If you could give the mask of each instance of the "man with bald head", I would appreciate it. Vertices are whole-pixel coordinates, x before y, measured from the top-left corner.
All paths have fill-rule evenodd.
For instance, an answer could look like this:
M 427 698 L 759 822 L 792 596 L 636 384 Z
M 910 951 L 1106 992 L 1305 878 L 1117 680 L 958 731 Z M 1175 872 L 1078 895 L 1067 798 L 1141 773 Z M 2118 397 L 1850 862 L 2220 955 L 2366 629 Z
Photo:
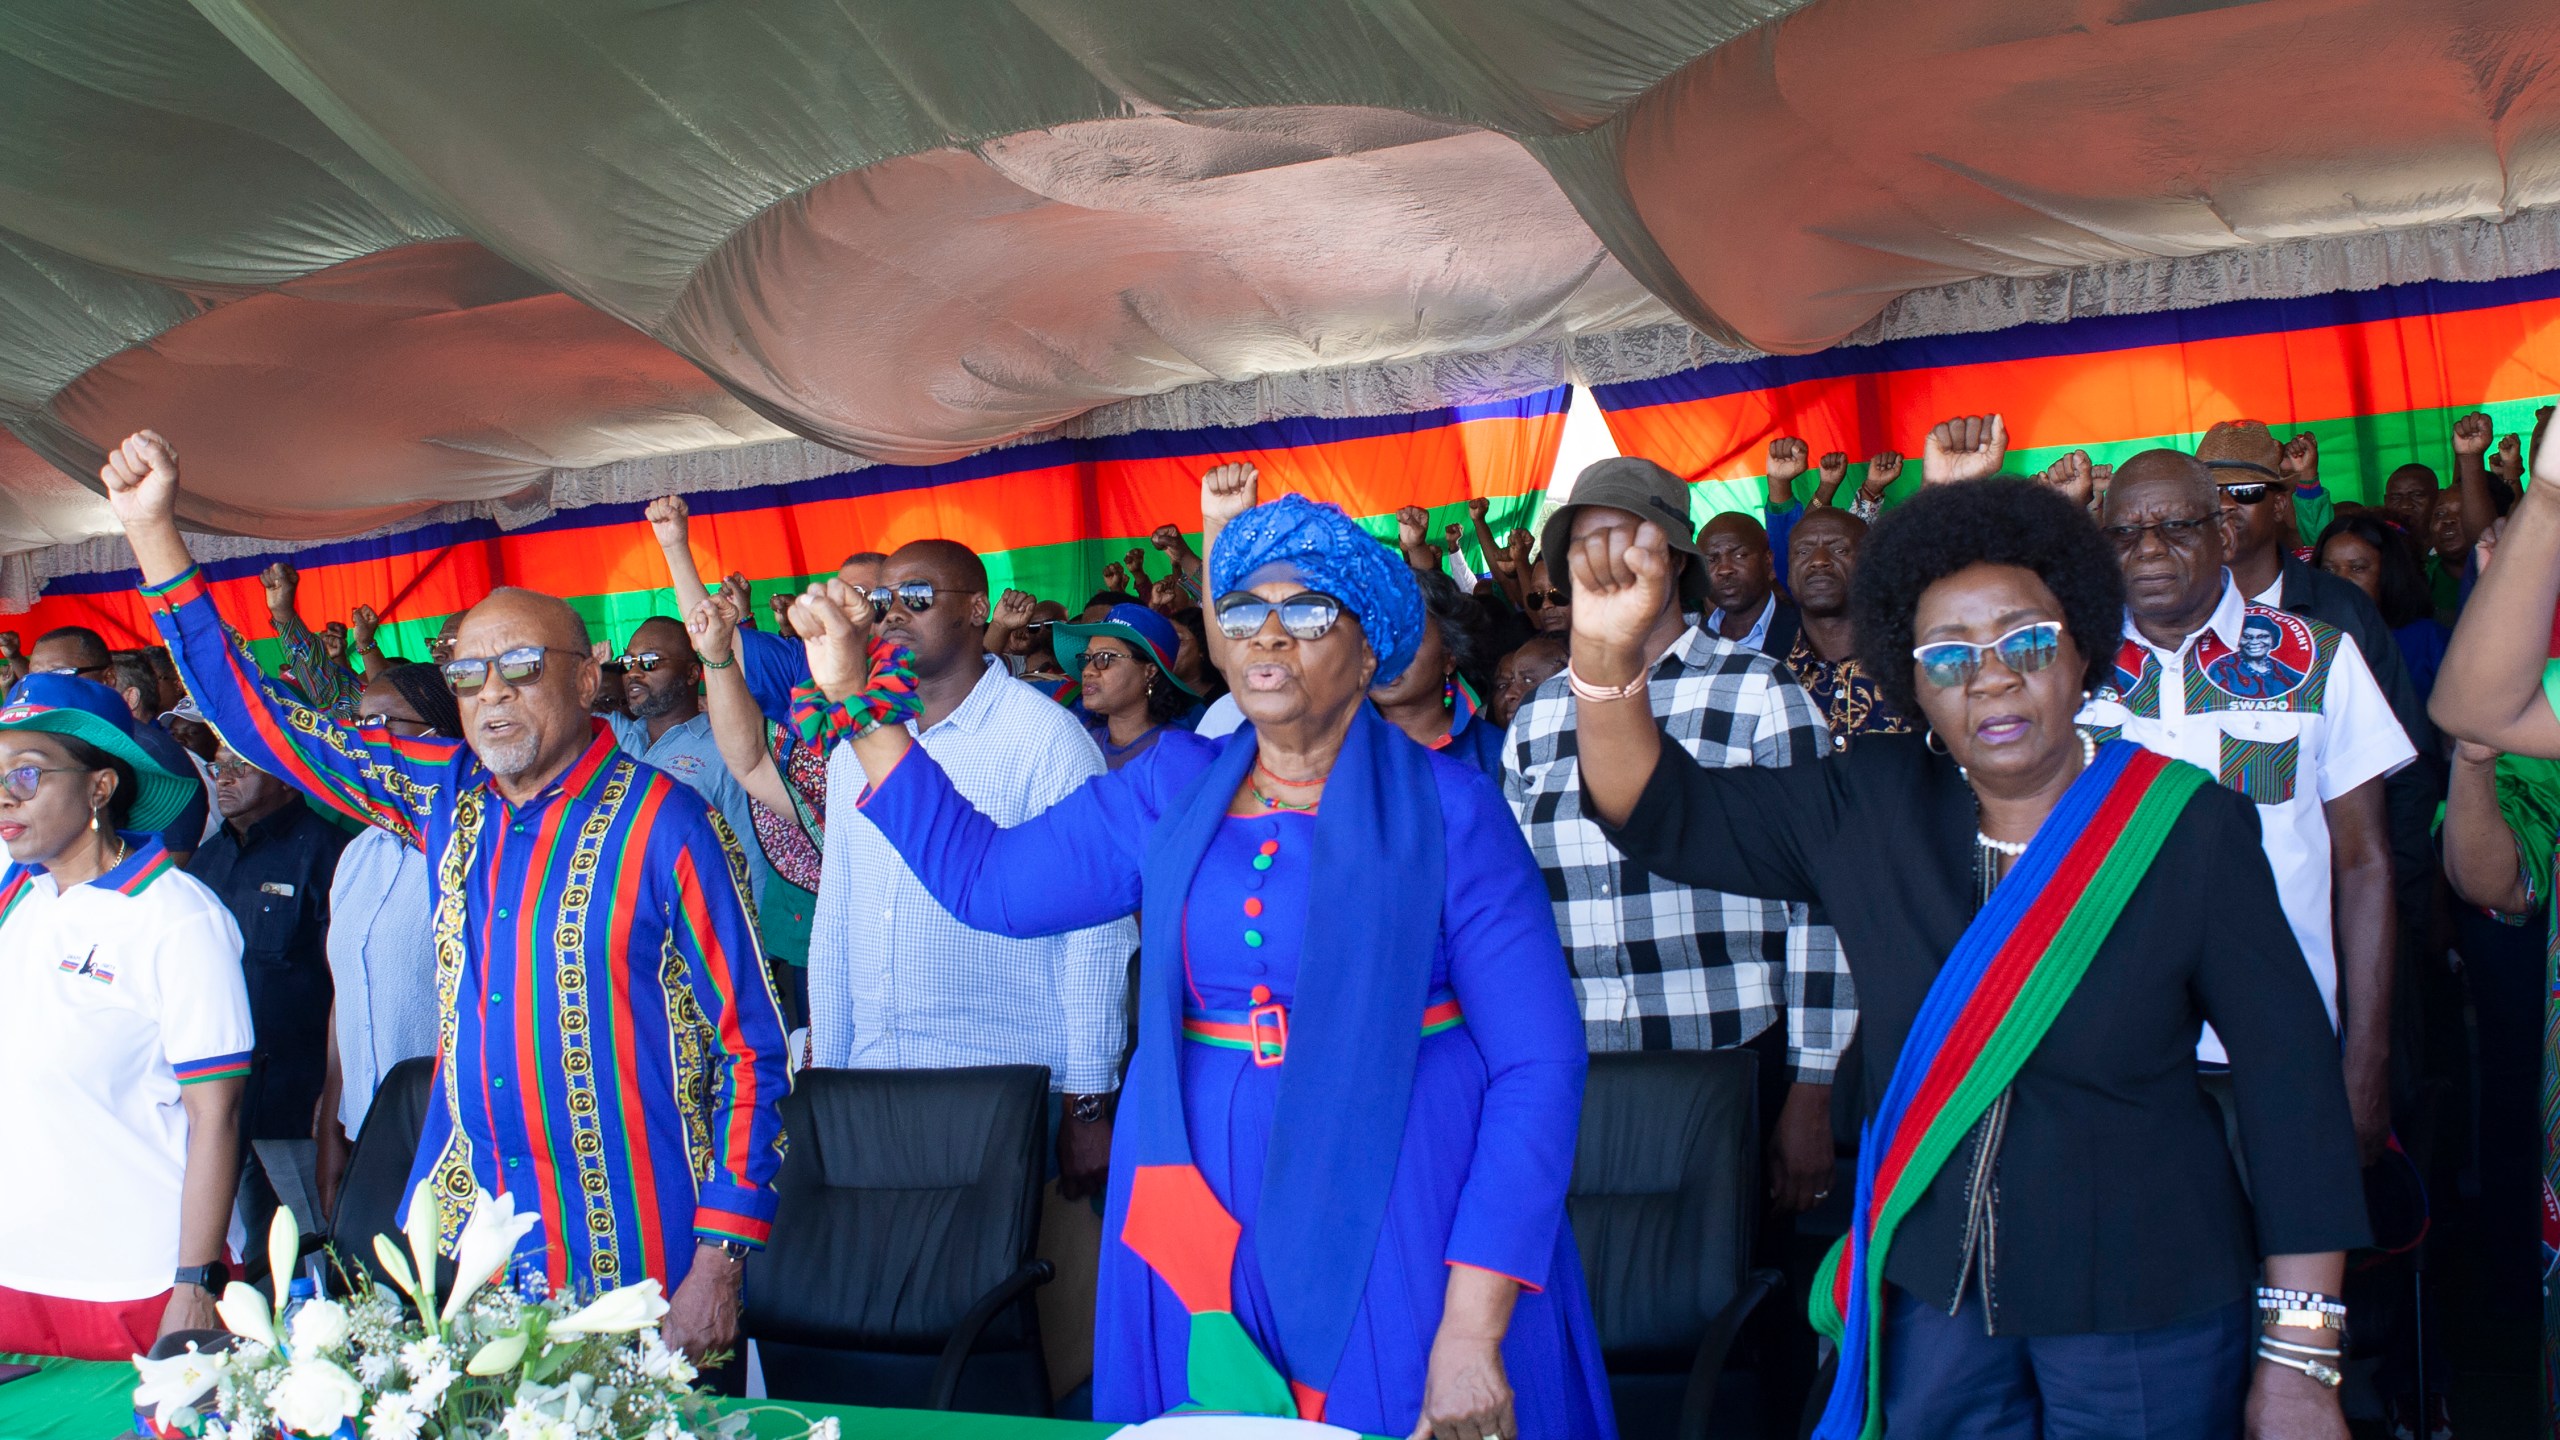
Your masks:
M 1070 1199 L 1098 1192 L 1109 1166 L 1110 1110 L 1125 1034 L 1123 994 L 1137 933 L 1128 921 L 1039 940 L 1017 940 L 967 928 L 939 905 L 856 803 L 869 782 L 851 744 L 838 744 L 828 758 L 826 840 L 809 966 L 812 1053 L 818 1066 L 912 1068 L 999 1064 L 1044 1064 L 1059 1100 L 1059 1189 Z M 1004 659 L 983 648 L 992 602 L 984 563 L 963 544 L 936 539 L 912 542 L 889 555 L 868 593 L 881 637 L 912 649 L 924 711 L 910 727 L 968 800 L 1001 825 L 1021 824 L 1104 770 L 1100 750 L 1067 710 L 1012 675 Z
M 1728 511 L 1714 517 L 1698 532 L 1697 545 L 1704 574 L 1705 597 L 1711 606 L 1703 627 L 1724 639 L 1775 658 L 1783 658 L 1794 646 L 1800 624 L 1796 607 L 1777 594 L 1775 562 L 1768 533 L 1752 516 Z
M 2262 841 L 2288 920 L 2334 1020 L 2342 1020 L 2345 1082 L 2368 1165 L 2388 1135 L 2388 1053 L 2396 920 L 2383 779 L 2416 756 L 2352 638 L 2325 623 L 2247 600 L 2227 567 L 2235 523 L 2206 460 L 2157 448 L 2119 465 L 2104 501 L 2102 524 L 2125 574 L 2128 614 L 2114 681 L 2095 692 L 2080 721 L 2102 737 L 2117 734 L 2162 754 L 2196 764 L 2258 804 Z M 2212 1067 L 2225 1061 L 2219 1041 L 2208 1031 L 2199 1056 Z
M 458 700 L 462 740 L 342 725 L 278 692 L 235 646 L 175 527 L 178 457 L 158 435 L 143 431 L 113 450 L 100 476 L 143 570 L 145 599 L 207 719 L 242 758 L 344 814 L 401 836 L 427 856 L 440 1017 L 436 1090 L 411 1178 L 443 1197 L 447 1247 L 475 1198 L 505 1194 L 542 1217 L 521 1253 L 560 1292 L 585 1295 L 654 1277 L 673 1294 L 663 1335 L 696 1355 L 735 1348 L 744 1255 L 769 1235 L 780 1156 L 779 1100 L 789 1087 L 779 1015 L 754 935 L 743 856 L 704 801 L 671 777 L 624 754 L 589 712 L 601 677 L 580 617 L 555 597 L 502 588 L 466 614 L 442 669 Z

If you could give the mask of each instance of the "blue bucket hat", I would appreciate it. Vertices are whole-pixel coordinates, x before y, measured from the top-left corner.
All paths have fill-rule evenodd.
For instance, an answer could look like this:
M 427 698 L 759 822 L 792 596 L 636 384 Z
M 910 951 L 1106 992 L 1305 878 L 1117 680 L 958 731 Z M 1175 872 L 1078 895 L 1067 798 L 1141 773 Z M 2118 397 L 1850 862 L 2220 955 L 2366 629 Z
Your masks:
M 1334 597 L 1359 620 L 1368 644 L 1378 660 L 1372 686 L 1391 685 L 1408 668 L 1419 646 L 1425 607 L 1407 561 L 1335 506 L 1289 493 L 1248 510 L 1220 531 L 1210 562 L 1211 596 L 1222 596 L 1242 587 L 1247 577 L 1268 564 L 1285 563 L 1295 567 L 1311 588 Z
M 1151 659 L 1156 666 L 1176 688 L 1196 699 L 1200 694 L 1173 671 L 1174 658 L 1178 653 L 1178 638 L 1173 623 L 1144 605 L 1124 603 L 1115 605 L 1101 622 L 1086 624 L 1058 623 L 1052 626 L 1053 650 L 1063 670 L 1071 677 L 1081 677 L 1084 654 L 1092 637 L 1107 636 L 1120 639 Z
M 0 706 L 0 731 L 36 731 L 77 739 L 123 763 L 133 772 L 137 786 L 126 827 L 136 832 L 157 833 L 173 825 L 188 804 L 198 783 L 193 776 L 181 778 L 164 769 L 132 739 L 132 716 L 121 695 L 98 682 L 63 673 L 39 673 L 23 679 Z

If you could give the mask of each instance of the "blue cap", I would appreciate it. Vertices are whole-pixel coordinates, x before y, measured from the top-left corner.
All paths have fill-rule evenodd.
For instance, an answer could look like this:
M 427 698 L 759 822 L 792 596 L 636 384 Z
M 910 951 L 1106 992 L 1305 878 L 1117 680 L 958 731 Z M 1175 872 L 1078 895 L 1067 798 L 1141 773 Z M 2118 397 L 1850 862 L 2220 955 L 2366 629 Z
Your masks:
M 1087 624 L 1058 623 L 1052 627 L 1053 649 L 1063 670 L 1070 676 L 1080 676 L 1083 656 L 1091 638 L 1111 635 L 1146 651 L 1161 672 L 1178 689 L 1197 698 L 1199 693 L 1174 672 L 1174 658 L 1178 653 L 1179 638 L 1171 621 L 1144 605 L 1125 603 L 1113 606 L 1103 621 Z
M 134 773 L 137 787 L 128 823 L 135 831 L 157 833 L 175 822 L 192 798 L 197 783 L 193 775 L 182 778 L 166 770 L 133 740 L 133 718 L 121 694 L 106 686 L 70 673 L 34 673 L 19 683 L 0 706 L 0 730 L 24 730 L 58 734 L 80 740 L 126 764 Z

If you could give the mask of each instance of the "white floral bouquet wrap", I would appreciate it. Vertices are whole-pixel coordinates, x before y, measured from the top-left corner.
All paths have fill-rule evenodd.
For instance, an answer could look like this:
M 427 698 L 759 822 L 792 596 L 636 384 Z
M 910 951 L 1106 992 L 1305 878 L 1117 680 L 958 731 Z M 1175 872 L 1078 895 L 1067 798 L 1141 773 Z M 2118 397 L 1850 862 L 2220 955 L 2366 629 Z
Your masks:
M 436 1295 L 440 1204 L 423 1184 L 410 1199 L 405 1250 L 394 1236 L 376 1236 L 374 1254 L 396 1290 L 359 1276 L 346 1298 L 304 1301 L 286 1324 L 255 1287 L 233 1281 L 216 1308 L 234 1342 L 229 1349 L 133 1360 L 141 1379 L 134 1408 L 163 1435 L 218 1440 L 275 1440 L 295 1436 L 364 1440 L 739 1440 L 751 1433 L 751 1410 L 722 1408 L 693 1386 L 697 1371 L 682 1353 L 666 1348 L 655 1326 L 669 1308 L 654 1278 L 613 1290 L 583 1305 L 494 1284 L 539 1215 L 515 1210 L 512 1196 L 479 1195 L 457 1241 L 453 1290 Z M 278 1278 L 291 1276 L 301 1243 L 298 1222 L 281 1208 L 269 1238 L 271 1269 Z M 803 1440 L 838 1440 L 838 1423 L 827 1417 L 807 1426 Z

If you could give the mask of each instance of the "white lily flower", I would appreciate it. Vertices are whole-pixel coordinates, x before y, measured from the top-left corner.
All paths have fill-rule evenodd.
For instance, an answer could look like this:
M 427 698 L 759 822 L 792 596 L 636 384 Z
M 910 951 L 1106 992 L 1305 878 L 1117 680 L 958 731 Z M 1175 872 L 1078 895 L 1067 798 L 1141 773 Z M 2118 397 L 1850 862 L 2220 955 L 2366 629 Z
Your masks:
M 416 1281 L 409 1260 L 399 1246 L 390 1236 L 377 1234 L 373 1241 L 375 1255 L 384 1272 L 401 1292 L 416 1301 Z
M 432 1321 L 442 1218 L 440 1202 L 430 1181 L 422 1181 L 412 1193 L 407 1211 L 405 1227 L 414 1266 L 415 1287 L 411 1292 L 422 1319 Z
M 629 1333 L 655 1324 L 670 1308 L 661 1295 L 659 1281 L 652 1278 L 608 1292 L 581 1309 L 550 1324 L 549 1335 L 567 1337 Z
M 364 1392 L 354 1377 L 329 1360 L 313 1358 L 292 1361 L 272 1391 L 268 1402 L 279 1422 L 290 1430 L 308 1436 L 328 1436 L 334 1434 L 342 1422 L 363 1408 Z
M 484 1192 L 477 1197 L 457 1243 L 457 1272 L 452 1293 L 443 1306 L 442 1317 L 447 1324 L 456 1320 L 478 1289 L 501 1271 L 526 1234 L 541 1220 L 538 1211 L 516 1212 L 512 1194 L 490 1195 Z
M 524 1357 L 529 1342 L 523 1332 L 515 1332 L 488 1342 L 475 1353 L 465 1367 L 468 1374 L 483 1378 L 501 1375 L 514 1368 Z
M 268 1242 L 270 1270 L 275 1290 L 279 1298 L 285 1296 L 295 1273 L 300 1250 L 300 1232 L 296 1218 L 289 1206 L 279 1205 L 273 1215 Z
M 137 1354 L 132 1361 L 141 1380 L 134 1393 L 133 1404 L 136 1411 L 149 1411 L 162 1428 L 173 1428 L 180 1415 L 214 1390 L 227 1359 L 226 1354 L 200 1352 L 191 1342 L 184 1353 L 157 1361 Z
M 267 1300 L 259 1291 L 244 1282 L 235 1280 L 229 1283 L 216 1307 L 217 1315 L 231 1333 L 271 1349 L 280 1348 Z

